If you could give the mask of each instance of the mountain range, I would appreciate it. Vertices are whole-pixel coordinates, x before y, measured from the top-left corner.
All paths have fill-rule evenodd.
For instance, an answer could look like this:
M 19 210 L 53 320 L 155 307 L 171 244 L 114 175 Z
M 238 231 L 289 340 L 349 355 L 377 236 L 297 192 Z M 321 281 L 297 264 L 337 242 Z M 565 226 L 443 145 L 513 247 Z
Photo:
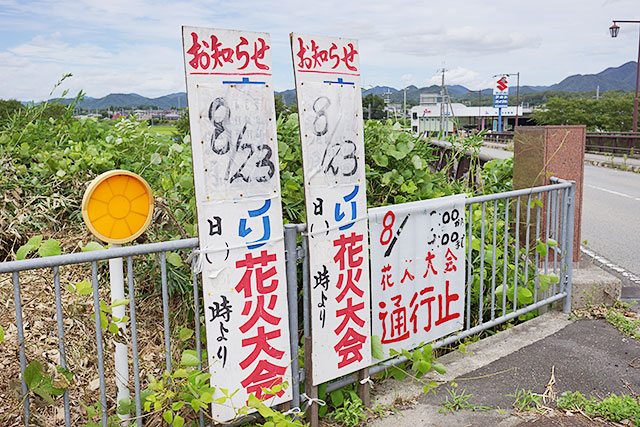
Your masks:
M 636 68 L 637 64 L 634 60 L 617 67 L 610 67 L 596 74 L 578 74 L 567 77 L 560 82 L 549 86 L 520 86 L 520 94 L 524 94 L 548 91 L 583 92 L 594 91 L 599 87 L 600 92 L 615 90 L 631 91 L 635 89 Z M 155 98 L 149 98 L 133 93 L 129 94 L 113 93 L 101 98 L 86 97 L 79 103 L 79 107 L 85 109 L 107 109 L 111 107 L 146 108 L 153 107 L 162 109 L 179 108 L 187 106 L 186 92 L 179 92 Z M 398 89 L 387 86 L 375 86 L 363 92 L 364 96 L 371 94 L 381 96 L 388 93 L 391 102 L 401 103 L 404 98 L 405 89 Z M 413 85 L 406 87 L 406 98 L 409 103 L 418 103 L 421 94 L 432 93 L 440 93 L 441 87 L 436 85 L 419 88 Z M 460 85 L 448 85 L 447 89 L 452 99 L 470 98 L 479 92 Z M 281 96 L 284 102 L 288 105 L 296 103 L 296 93 L 294 89 L 290 89 L 275 93 Z M 482 97 L 491 96 L 492 88 L 482 89 Z M 515 95 L 516 89 L 512 78 L 509 93 Z M 66 99 L 61 102 L 69 104 L 73 99 Z

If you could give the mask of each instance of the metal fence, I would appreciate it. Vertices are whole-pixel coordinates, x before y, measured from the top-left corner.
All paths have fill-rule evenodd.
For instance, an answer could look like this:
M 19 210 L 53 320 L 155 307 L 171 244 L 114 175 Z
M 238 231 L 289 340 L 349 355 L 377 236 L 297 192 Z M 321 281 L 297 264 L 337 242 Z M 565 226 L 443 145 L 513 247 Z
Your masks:
M 468 176 L 468 182 L 472 185 L 479 182 L 479 173 L 483 166 L 495 158 L 483 153 L 473 153 L 470 149 L 466 152 L 462 152 L 459 148 L 454 146 L 450 143 L 432 139 L 428 142 L 435 147 L 434 153 L 437 158 L 432 164 L 433 170 L 444 170 L 445 166 L 451 162 L 453 163 L 447 171 L 449 177 L 457 180 L 461 179 L 464 175 L 469 173 L 470 169 L 475 166 L 474 171 L 475 175 Z M 471 165 L 474 158 L 477 164 Z
M 570 310 L 575 183 L 552 178 L 553 185 L 466 198 L 467 260 L 466 306 L 464 328 L 459 332 L 431 344 L 435 348 L 450 344 L 561 300 L 565 313 Z M 198 238 L 183 240 L 116 248 L 106 250 L 0 263 L 0 273 L 12 273 L 25 425 L 29 425 L 31 404 L 28 389 L 23 375 L 27 365 L 21 292 L 20 272 L 50 268 L 55 290 L 57 333 L 61 367 L 67 368 L 65 334 L 59 268 L 74 264 L 90 264 L 95 323 L 95 335 L 101 407 L 108 408 L 101 413 L 102 426 L 106 426 L 108 413 L 115 413 L 115 404 L 108 405 L 104 362 L 103 333 L 100 321 L 98 263 L 113 258 L 126 258 L 132 355 L 133 379 L 137 425 L 143 425 L 143 413 L 140 400 L 140 392 L 144 385 L 140 375 L 134 283 L 134 256 L 159 253 L 164 334 L 164 365 L 169 372 L 172 368 L 172 351 L 166 252 L 179 250 L 192 251 L 198 246 Z M 299 312 L 298 291 L 302 288 L 302 313 L 304 338 L 310 338 L 310 284 L 307 257 L 307 244 L 304 224 L 287 224 L 285 228 L 285 242 L 293 382 L 293 399 L 290 406 L 297 407 L 305 397 L 299 393 L 306 372 L 298 367 L 299 333 L 298 316 Z M 201 314 L 201 286 L 195 269 L 197 260 L 192 256 L 193 311 Z M 327 384 L 327 393 L 356 381 L 355 373 Z M 369 368 L 372 375 L 407 360 L 401 356 Z M 202 338 L 200 334 L 200 315 L 194 317 L 195 338 L 198 358 L 202 361 Z M 68 389 L 62 399 L 66 427 L 79 422 L 71 417 Z M 200 425 L 205 426 L 204 416 L 200 412 Z M 297 282 L 300 268 L 302 283 Z M 301 246 L 296 244 L 300 236 Z
M 585 139 L 585 151 L 589 153 L 606 154 L 617 156 L 627 156 L 632 158 L 636 158 L 640 157 L 640 133 L 628 132 L 587 132 Z M 498 144 L 508 144 L 513 142 L 514 134 L 513 130 L 503 132 L 495 132 L 484 135 L 485 142 L 492 142 Z

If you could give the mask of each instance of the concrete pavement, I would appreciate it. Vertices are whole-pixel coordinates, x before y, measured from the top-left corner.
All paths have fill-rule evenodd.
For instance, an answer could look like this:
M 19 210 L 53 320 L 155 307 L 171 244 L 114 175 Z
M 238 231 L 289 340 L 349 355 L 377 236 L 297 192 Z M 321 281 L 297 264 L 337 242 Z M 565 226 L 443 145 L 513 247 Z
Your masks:
M 438 360 L 447 368 L 447 375 L 434 374 L 432 378 L 447 382 L 438 387 L 435 393 L 422 394 L 422 382 L 406 379 L 402 381 L 389 379 L 374 389 L 375 397 L 373 405 L 391 405 L 402 408 L 400 413 L 371 421 L 369 426 L 485 426 L 489 427 L 526 426 L 545 415 L 524 415 L 513 408 L 514 396 L 520 389 L 543 395 L 552 382 L 550 390 L 558 395 L 566 391 L 579 391 L 586 396 L 606 397 L 609 393 L 631 393 L 625 384 L 629 384 L 636 392 L 640 392 L 640 370 L 634 362 L 640 354 L 640 341 L 624 336 L 603 320 L 576 319 L 559 312 L 549 312 L 537 318 L 467 346 L 467 353 L 451 352 Z M 465 409 L 445 413 L 443 402 L 451 399 L 450 390 L 468 395 L 468 403 L 486 408 L 473 410 Z M 595 422 L 574 417 L 572 424 L 562 422 L 557 425 L 599 425 Z M 545 423 L 535 425 L 554 425 L 554 417 L 548 412 Z M 546 405 L 553 409 L 554 404 L 550 402 Z

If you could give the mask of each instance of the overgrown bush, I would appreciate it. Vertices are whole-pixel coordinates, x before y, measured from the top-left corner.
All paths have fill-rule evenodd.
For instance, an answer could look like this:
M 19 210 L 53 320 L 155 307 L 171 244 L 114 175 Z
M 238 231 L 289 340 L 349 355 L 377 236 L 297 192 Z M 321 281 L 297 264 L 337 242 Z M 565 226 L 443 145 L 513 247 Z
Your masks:
M 66 106 L 53 102 L 19 108 L 0 120 L 0 221 L 0 260 L 9 258 L 34 235 L 43 234 L 47 238 L 56 237 L 62 241 L 63 253 L 78 250 L 78 242 L 92 240 L 83 224 L 80 209 L 82 196 L 89 182 L 103 172 L 114 169 L 125 169 L 139 174 L 148 181 L 154 192 L 156 209 L 151 227 L 137 242 L 158 241 L 195 236 L 197 232 L 190 139 L 182 119 L 181 137 L 155 134 L 146 123 L 130 118 L 112 122 L 72 118 L 76 102 Z M 400 126 L 387 121 L 365 121 L 364 128 L 368 205 L 379 206 L 428 199 L 460 193 L 487 193 L 511 190 L 512 162 L 500 160 L 490 162 L 480 171 L 477 157 L 482 141 L 481 137 L 452 138 L 453 155 L 441 170 L 432 170 L 436 157 L 435 148 L 423 139 L 400 131 Z M 300 140 L 297 114 L 281 114 L 277 121 L 278 143 L 284 221 L 297 223 L 305 221 L 305 211 Z M 473 212 L 473 242 L 472 313 L 487 311 L 488 298 L 480 308 L 479 295 L 491 295 L 491 253 L 496 252 L 496 270 L 506 265 L 513 278 L 512 263 L 489 241 L 494 225 L 485 217 L 485 257 L 480 259 L 481 215 L 476 208 Z M 167 256 L 170 293 L 187 300 L 192 296 L 190 267 L 175 253 Z M 472 152 L 471 175 L 480 172 L 481 181 L 471 188 L 468 177 L 456 180 L 448 172 L 466 151 Z M 361 418 L 357 398 L 341 390 L 330 394 L 334 404 L 350 399 L 351 409 L 336 413 L 336 422 L 356 422 Z M 146 262 L 138 263 L 136 284 L 142 288 L 157 275 L 157 262 L 149 256 Z M 414 361 L 414 369 L 422 375 L 427 362 L 431 370 L 431 353 L 424 350 Z M 521 303 L 531 295 L 519 289 L 518 296 Z M 499 220 L 494 227 L 503 230 L 507 225 Z M 484 272 L 482 286 L 478 273 L 482 268 Z

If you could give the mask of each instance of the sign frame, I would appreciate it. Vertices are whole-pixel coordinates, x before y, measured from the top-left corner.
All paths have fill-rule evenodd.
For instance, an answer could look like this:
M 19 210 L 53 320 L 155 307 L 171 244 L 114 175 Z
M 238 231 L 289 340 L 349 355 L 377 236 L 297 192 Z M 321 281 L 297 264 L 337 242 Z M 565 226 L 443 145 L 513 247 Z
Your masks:
M 359 53 L 358 40 L 291 33 L 290 37 L 296 85 L 302 149 L 309 256 L 311 314 L 311 381 L 314 386 L 367 367 L 371 365 L 369 275 L 366 203 L 366 189 Z
M 182 27 L 184 60 L 189 110 L 194 177 L 200 246 L 198 254 L 202 277 L 208 360 L 204 362 L 212 375 L 210 381 L 216 389 L 213 399 L 224 399 L 225 395 L 220 389 L 227 389 L 229 397 L 221 404 L 212 404 L 212 417 L 221 422 L 237 417 L 237 409 L 245 406 L 250 392 L 270 406 L 289 401 L 293 398 L 291 387 L 281 389 L 274 395 L 264 395 L 262 389 L 285 383 L 292 384 L 286 273 L 275 110 L 271 68 L 271 46 L 269 34 L 244 31 L 189 27 Z
M 379 338 L 384 356 L 381 361 L 391 357 L 390 350 L 411 351 L 422 343 L 431 342 L 462 329 L 464 324 L 466 302 L 465 209 L 464 194 L 369 209 L 370 226 L 372 277 L 372 335 Z

